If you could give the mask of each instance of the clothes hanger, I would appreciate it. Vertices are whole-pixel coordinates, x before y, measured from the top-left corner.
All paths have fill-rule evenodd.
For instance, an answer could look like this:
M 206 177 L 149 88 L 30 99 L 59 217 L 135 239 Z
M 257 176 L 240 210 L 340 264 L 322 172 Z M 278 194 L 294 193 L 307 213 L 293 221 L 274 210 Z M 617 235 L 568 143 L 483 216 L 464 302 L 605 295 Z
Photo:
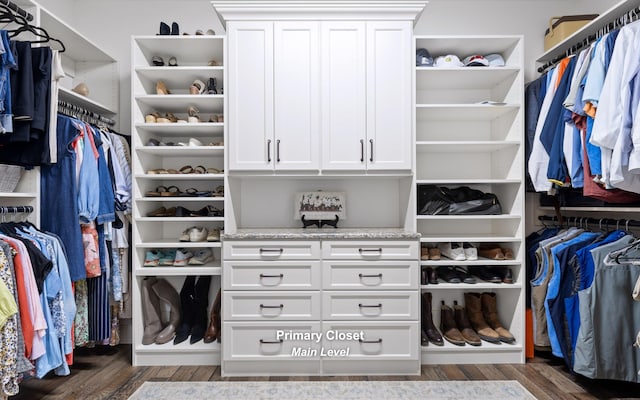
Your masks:
M 66 48 L 64 44 L 61 40 L 51 37 L 48 32 L 44 28 L 30 24 L 28 20 L 22 16 L 14 13 L 5 6 L 0 3 L 0 9 L 4 9 L 4 12 L 0 13 L 0 22 L 11 22 L 18 24 L 17 29 L 8 30 L 10 33 L 9 37 L 13 38 L 23 32 L 28 32 L 32 34 L 37 38 L 42 38 L 39 40 L 30 40 L 29 42 L 33 44 L 55 42 L 62 48 L 58 51 L 62 53 L 66 51 Z

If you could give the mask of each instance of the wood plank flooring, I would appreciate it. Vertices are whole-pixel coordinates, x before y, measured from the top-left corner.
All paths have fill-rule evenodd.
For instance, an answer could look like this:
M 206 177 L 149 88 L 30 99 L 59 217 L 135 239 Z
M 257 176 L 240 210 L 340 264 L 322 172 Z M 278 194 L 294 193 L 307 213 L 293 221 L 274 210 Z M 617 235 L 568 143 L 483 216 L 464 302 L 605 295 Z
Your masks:
M 219 367 L 131 367 L 131 345 L 121 345 L 114 348 L 78 349 L 75 354 L 75 362 L 71 369 L 71 375 L 66 377 L 48 376 L 43 379 L 30 379 L 21 383 L 19 395 L 9 398 L 15 400 L 34 400 L 38 399 L 65 400 L 95 400 L 108 399 L 112 400 L 127 399 L 144 381 L 245 381 L 249 378 L 221 378 Z M 517 380 L 535 396 L 540 400 L 582 400 L 605 399 L 640 399 L 640 385 L 626 382 L 591 380 L 578 375 L 571 374 L 561 361 L 554 359 L 536 358 L 523 365 L 500 364 L 492 365 L 467 365 L 423 366 L 421 376 L 329 377 L 256 377 L 249 380 L 275 381 L 286 380 L 296 381 L 335 380 L 433 380 L 437 381 L 456 380 Z

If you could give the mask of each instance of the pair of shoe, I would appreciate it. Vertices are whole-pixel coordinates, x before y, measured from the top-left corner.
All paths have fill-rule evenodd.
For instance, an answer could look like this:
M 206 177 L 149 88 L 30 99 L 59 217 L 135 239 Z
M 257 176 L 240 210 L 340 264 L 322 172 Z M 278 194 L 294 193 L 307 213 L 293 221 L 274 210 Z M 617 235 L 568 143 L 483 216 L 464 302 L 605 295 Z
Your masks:
M 189 338 L 191 344 L 197 343 L 204 338 L 207 330 L 207 308 L 209 300 L 209 291 L 211 283 L 211 275 L 197 277 L 197 281 L 195 276 L 187 276 L 184 282 L 179 296 L 182 313 L 182 318 L 180 324 L 177 329 L 174 341 L 174 345 L 181 343 Z
M 473 346 L 481 346 L 481 339 L 475 331 L 473 330 L 466 311 L 464 307 L 458 305 L 457 301 L 454 301 L 453 309 L 444 303 L 446 302 L 443 299 L 441 307 L 441 331 L 445 339 L 451 343 L 458 346 L 463 346 L 468 343 Z
M 439 249 L 434 247 L 427 247 L 423 246 L 422 248 L 421 246 L 421 260 L 440 260 L 441 258 L 441 253 Z
M 513 284 L 513 276 L 511 268 L 505 267 L 477 266 L 468 267 L 468 272 L 482 280 L 491 283 L 504 283 Z
M 147 141 L 146 145 L 151 147 L 156 146 L 174 146 L 191 147 L 195 147 L 204 146 L 204 144 L 199 140 L 195 138 L 189 138 L 188 142 L 164 142 L 157 140 L 159 139 L 151 138 Z M 211 143 L 207 145 L 214 146 Z
M 480 256 L 486 258 L 493 260 L 514 260 L 514 254 L 512 249 L 504 247 L 501 247 L 497 245 L 487 245 L 481 246 L 478 251 Z
M 205 83 L 199 79 L 195 79 L 189 88 L 189 93 L 192 95 L 215 94 L 218 94 L 217 87 L 217 78 L 213 77 L 209 79 L 208 84 L 205 85 Z
M 461 267 L 457 266 L 444 266 L 436 268 L 437 277 L 441 279 L 448 283 L 458 283 L 475 284 L 477 281 L 475 277 L 474 277 Z
M 164 116 L 159 113 L 154 111 L 150 113 L 145 116 L 145 123 L 176 123 L 180 122 L 185 123 L 187 122 L 183 120 L 179 120 L 173 113 L 165 113 Z
M 181 319 L 180 304 L 180 297 L 175 289 L 165 278 L 148 277 L 141 280 L 141 294 L 143 321 L 143 330 L 142 345 L 157 344 L 164 344 L 174 339 L 178 325 Z M 169 311 L 167 319 L 167 313 L 162 311 L 168 309 Z
M 159 30 L 159 34 L 157 35 L 179 35 L 179 26 L 176 22 L 172 22 L 171 28 L 167 23 L 161 21 L 160 24 Z
M 152 64 L 155 66 L 164 66 L 165 64 L 163 57 L 159 56 L 153 56 L 152 59 Z M 178 66 L 177 59 L 175 56 L 171 56 L 168 60 L 168 66 Z
M 172 186 L 167 187 L 160 185 L 154 190 L 150 190 L 145 193 L 145 196 L 150 197 L 173 197 L 180 196 L 182 193 L 178 187 L 172 185 Z
M 502 342 L 510 344 L 515 343 L 515 337 L 501 324 L 497 310 L 497 297 L 496 293 L 485 292 L 481 294 L 472 292 L 464 294 L 466 313 L 472 328 L 481 339 L 491 343 L 498 344 Z
M 223 211 L 213 206 L 209 205 L 197 210 L 193 211 L 181 206 L 172 207 L 166 208 L 163 206 L 157 209 L 152 211 L 147 214 L 150 217 L 221 217 L 224 215 Z
M 202 242 L 206 241 L 211 242 L 220 241 L 221 235 L 223 232 L 222 230 L 215 228 L 209 230 L 205 227 L 200 227 L 194 226 L 188 228 L 184 230 L 179 238 L 179 242 Z
M 423 292 L 421 298 L 421 346 L 428 346 L 430 343 L 439 346 L 444 346 L 444 341 L 442 336 L 433 323 L 432 312 L 432 294 L 429 292 Z
M 474 261 L 478 259 L 478 253 L 476 247 L 471 244 L 467 242 L 461 243 L 455 243 L 457 242 L 450 243 L 447 242 L 443 243 L 438 243 L 437 247 L 442 255 L 452 260 L 457 261 Z
M 144 263 L 144 267 L 173 266 L 180 267 L 190 265 L 203 265 L 212 260 L 214 255 L 210 249 L 205 248 L 205 249 L 194 250 L 193 252 L 187 249 L 167 249 L 161 250 L 153 249 L 147 251 Z
M 438 284 L 438 276 L 436 272 L 436 269 L 429 267 L 422 267 L 421 283 L 422 285 L 433 284 Z

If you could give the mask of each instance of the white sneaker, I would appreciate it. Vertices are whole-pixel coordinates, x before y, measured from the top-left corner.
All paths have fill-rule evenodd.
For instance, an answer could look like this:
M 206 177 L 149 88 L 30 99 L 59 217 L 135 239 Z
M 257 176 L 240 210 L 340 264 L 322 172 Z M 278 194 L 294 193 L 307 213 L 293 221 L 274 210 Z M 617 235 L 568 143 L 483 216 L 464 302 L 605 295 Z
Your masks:
M 461 243 L 452 243 L 447 242 L 443 243 L 438 243 L 438 248 L 443 256 L 455 261 L 465 261 L 466 259 L 465 253 Z
M 206 227 L 195 227 L 190 230 L 189 235 L 191 243 L 192 242 L 202 242 L 207 240 L 208 231 Z
M 203 265 L 212 260 L 213 258 L 213 254 L 211 250 L 207 248 L 196 250 L 194 256 L 189 260 L 188 264 L 191 265 Z
M 175 259 L 173 265 L 176 266 L 186 266 L 189 262 L 193 255 L 191 252 L 185 249 L 177 249 Z
M 465 242 L 462 245 L 467 262 L 468 261 L 474 261 L 478 260 L 478 255 L 477 248 L 474 247 L 471 243 Z

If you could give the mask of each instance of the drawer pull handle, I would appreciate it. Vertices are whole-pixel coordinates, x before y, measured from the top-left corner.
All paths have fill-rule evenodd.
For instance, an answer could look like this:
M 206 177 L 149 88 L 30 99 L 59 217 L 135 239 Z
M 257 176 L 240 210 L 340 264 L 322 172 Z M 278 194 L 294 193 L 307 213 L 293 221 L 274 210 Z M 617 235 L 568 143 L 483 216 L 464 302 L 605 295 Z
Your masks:
M 267 308 L 271 309 L 275 309 L 280 308 L 278 309 L 283 309 L 284 305 L 283 304 L 277 305 L 272 305 L 272 306 L 260 304 L 260 308 L 262 309 Z
M 358 250 L 360 254 L 367 252 L 376 252 L 381 254 L 383 250 L 381 249 L 383 248 L 359 248 Z
M 260 248 L 259 251 L 261 254 L 264 253 L 278 253 L 279 255 L 283 253 L 284 249 L 282 248 L 276 249 L 264 248 Z
M 381 308 L 382 306 L 382 304 L 380 303 L 376 305 L 367 305 L 359 304 L 359 307 L 362 308 Z
M 359 339 L 359 342 L 362 343 L 382 343 L 382 338 L 380 338 L 376 340 L 367 340 Z
M 282 274 L 260 274 L 260 278 L 283 278 L 284 275 Z
M 267 340 L 261 339 L 259 340 L 260 344 L 279 344 L 283 343 L 283 339 L 275 340 Z
M 383 276 L 383 274 L 382 273 L 376 274 L 364 274 L 360 273 L 359 276 L 361 278 L 380 278 L 380 280 Z

